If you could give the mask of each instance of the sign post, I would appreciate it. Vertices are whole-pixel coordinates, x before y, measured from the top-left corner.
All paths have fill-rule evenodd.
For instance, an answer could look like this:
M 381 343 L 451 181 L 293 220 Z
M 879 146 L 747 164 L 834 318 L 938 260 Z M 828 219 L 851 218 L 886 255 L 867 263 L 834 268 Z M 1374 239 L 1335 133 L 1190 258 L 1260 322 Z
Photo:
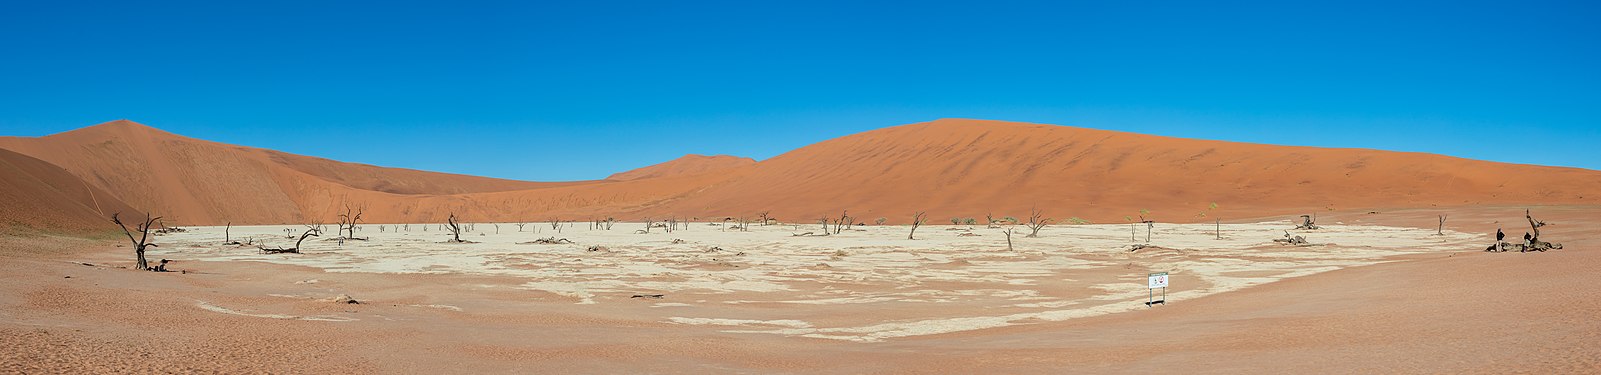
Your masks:
M 1148 302 L 1145 304 L 1149 307 L 1155 304 L 1165 304 L 1165 291 L 1168 284 L 1168 272 L 1160 272 L 1158 273 L 1152 273 L 1148 274 Z M 1154 290 L 1161 287 L 1162 291 L 1162 298 L 1157 300 L 1154 296 Z

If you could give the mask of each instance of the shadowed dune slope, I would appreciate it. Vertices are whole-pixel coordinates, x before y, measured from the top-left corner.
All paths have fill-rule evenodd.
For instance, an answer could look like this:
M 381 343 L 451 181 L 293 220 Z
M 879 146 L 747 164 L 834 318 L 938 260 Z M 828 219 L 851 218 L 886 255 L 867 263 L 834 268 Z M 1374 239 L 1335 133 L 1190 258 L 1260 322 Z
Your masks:
M 675 176 L 688 176 L 723 171 L 731 169 L 745 167 L 756 164 L 755 159 L 725 155 L 718 155 L 710 156 L 690 154 L 667 162 L 661 163 L 611 175 L 605 180 L 622 181 Z
M 74 232 L 109 232 L 115 228 L 108 220 L 111 213 L 122 213 L 124 217 L 143 216 L 142 212 L 135 210 L 111 195 L 87 184 L 63 169 L 32 157 L 5 150 L 0 150 L 0 227 L 11 228 L 22 227 L 39 230 L 50 230 Z
M 1174 138 L 1061 126 L 981 120 L 947 119 L 881 129 L 825 141 L 760 162 L 749 174 L 676 204 L 719 212 L 744 213 L 767 209 L 788 221 L 807 222 L 824 215 L 837 217 L 843 209 L 867 223 L 880 216 L 904 224 L 917 211 L 928 211 L 934 224 L 952 217 L 1026 216 L 1032 206 L 1039 206 L 1049 218 L 1079 217 L 1099 222 L 1124 222 L 1124 216 L 1138 216 L 1141 209 L 1151 209 L 1151 217 L 1166 222 L 1212 221 L 1212 217 L 1251 217 L 1332 209 L 1524 203 L 1556 204 L 1601 202 L 1601 172 L 1581 169 L 1498 163 L 1419 153 L 1281 146 Z M 1212 201 L 1221 207 L 1208 213 Z
M 368 223 L 438 221 L 452 213 L 474 222 L 520 222 L 614 218 L 750 216 L 764 210 L 787 222 L 811 222 L 822 216 L 837 217 L 843 209 L 864 223 L 882 216 L 892 223 L 906 223 L 915 211 L 927 211 L 933 224 L 952 217 L 1025 216 L 1033 206 L 1060 222 L 1074 216 L 1097 222 L 1121 222 L 1147 208 L 1152 219 L 1164 222 L 1191 222 L 1332 210 L 1496 204 L 1593 204 L 1601 195 L 1601 172 L 1581 169 L 1498 163 L 1419 153 L 1281 146 L 1174 138 L 1062 126 L 978 120 L 948 119 L 875 130 L 821 142 L 760 162 L 732 156 L 692 156 L 614 175 L 606 180 L 553 183 L 525 182 L 370 166 L 185 138 L 124 120 L 40 138 L 0 137 L 0 146 L 53 164 L 135 208 L 154 211 L 181 225 L 333 222 L 343 203 L 364 206 Z

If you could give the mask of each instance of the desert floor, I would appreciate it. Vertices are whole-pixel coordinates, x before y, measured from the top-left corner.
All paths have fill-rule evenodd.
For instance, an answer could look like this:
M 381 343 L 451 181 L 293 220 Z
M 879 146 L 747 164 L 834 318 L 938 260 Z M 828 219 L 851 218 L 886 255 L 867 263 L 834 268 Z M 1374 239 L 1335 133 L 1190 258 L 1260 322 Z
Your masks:
M 1145 243 L 1143 224 L 1049 225 L 1034 239 L 1017 225 L 1011 252 L 1000 228 L 930 224 L 909 241 L 906 226 L 862 226 L 824 237 L 816 224 L 755 226 L 734 232 L 701 222 L 672 232 L 621 222 L 611 230 L 590 230 L 588 222 L 561 226 L 476 223 L 462 238 L 476 243 L 450 244 L 437 224 L 362 224 L 361 241 L 332 241 L 334 228 L 306 241 L 303 254 L 262 254 L 252 247 L 223 245 L 223 228 L 205 227 L 157 237 L 151 259 L 173 259 L 172 273 L 136 272 L 127 243 L 38 236 L 0 238 L 7 269 L 0 280 L 0 371 L 11 372 L 584 372 L 613 373 L 798 372 L 893 373 L 1142 372 L 1168 370 L 1191 372 L 1586 372 L 1601 369 L 1598 287 L 1588 272 L 1601 262 L 1593 250 L 1601 239 L 1601 207 L 1536 207 L 1534 216 L 1548 222 L 1542 237 L 1567 248 L 1545 253 L 1484 253 L 1498 225 L 1517 238 L 1528 228 L 1520 206 L 1319 213 L 1320 231 L 1296 231 L 1286 216 L 1212 224 L 1156 224 L 1148 248 L 1129 252 L 1130 236 Z M 300 226 L 231 227 L 231 239 L 289 247 Z M 1173 276 L 1166 306 L 1146 307 L 1145 274 L 1165 271 Z M 1311 247 L 1275 244 L 1286 230 L 1309 239 Z M 1436 214 L 1451 215 L 1442 235 L 1435 232 Z M 570 239 L 572 244 L 527 244 L 545 237 Z M 331 303 L 340 294 L 356 298 L 361 304 Z

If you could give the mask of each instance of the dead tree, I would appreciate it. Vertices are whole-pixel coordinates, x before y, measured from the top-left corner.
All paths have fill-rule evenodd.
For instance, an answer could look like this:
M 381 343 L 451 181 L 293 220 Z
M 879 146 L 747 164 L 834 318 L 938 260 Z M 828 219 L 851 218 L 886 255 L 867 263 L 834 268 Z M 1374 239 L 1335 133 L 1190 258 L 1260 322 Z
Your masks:
M 616 219 L 611 217 L 607 217 L 604 223 L 605 223 L 605 230 L 611 230 L 613 225 L 616 221 Z
M 850 219 L 848 215 L 848 210 L 843 211 L 841 216 L 835 223 L 834 233 L 837 234 L 841 233 L 845 226 L 847 226 Z
M 136 263 L 136 269 L 141 270 L 150 270 L 145 254 L 146 249 L 150 247 L 159 247 L 155 244 L 148 242 L 150 229 L 155 222 L 161 219 L 161 217 L 156 217 L 152 218 L 147 212 L 147 219 L 136 226 L 136 230 L 141 232 L 140 238 L 135 239 L 128 227 L 120 221 L 119 214 L 115 212 L 111 217 L 111 221 L 121 227 L 135 249 L 137 262 Z
M 1154 220 L 1145 220 L 1143 221 L 1147 226 L 1147 239 L 1146 243 L 1151 243 L 1151 238 L 1152 232 L 1154 229 Z
M 1320 228 L 1315 223 L 1315 212 L 1310 215 L 1301 215 L 1302 220 L 1302 224 L 1298 225 L 1295 229 L 1300 230 L 1315 230 Z
M 264 247 L 264 245 L 258 246 L 258 249 L 264 253 L 268 254 L 291 253 L 300 253 L 300 249 L 304 240 L 308 237 L 317 237 L 321 231 L 320 224 L 307 224 L 306 229 L 296 242 L 294 247 L 288 248 L 279 247 L 273 248 Z M 290 232 L 290 229 L 285 230 Z
M 644 217 L 645 224 L 645 228 L 643 232 L 644 234 L 648 234 L 650 233 L 650 229 L 654 226 L 654 222 L 652 218 L 648 217 L 646 217 L 645 219 Z
M 518 232 L 523 232 L 524 228 L 527 224 L 527 223 L 520 222 L 515 224 L 517 226 L 518 230 Z
M 1293 235 L 1286 231 L 1283 239 L 1276 239 L 1272 241 L 1288 245 L 1295 245 L 1299 246 L 1304 245 L 1308 245 L 1307 240 L 1303 236 Z
M 1013 247 L 1012 236 L 1014 228 L 1007 228 L 1002 232 L 1006 235 L 1007 243 L 1007 251 L 1013 251 Z
M 1547 225 L 1545 222 L 1533 219 L 1529 210 L 1526 210 L 1526 218 L 1531 225 L 1532 235 L 1527 239 L 1525 244 L 1520 248 L 1520 252 L 1535 251 L 1543 252 L 1548 250 L 1557 249 L 1563 249 L 1562 245 L 1558 243 L 1551 243 L 1540 240 L 1540 228 Z
M 911 223 L 911 228 L 908 237 L 909 240 L 913 240 L 915 235 L 915 230 L 921 225 L 925 223 L 926 217 L 925 212 L 920 211 L 915 214 L 913 219 Z
M 1130 240 L 1132 244 L 1137 242 L 1136 234 L 1137 236 L 1137 227 L 1132 217 L 1126 215 L 1123 219 L 1130 224 L 1131 234 Z
M 1526 218 L 1531 225 L 1532 235 L 1531 241 L 1538 241 L 1540 236 L 1540 232 L 1539 228 L 1547 225 L 1544 222 L 1533 219 L 1532 216 L 1531 211 L 1526 209 Z
M 763 224 L 761 225 L 766 226 L 767 226 L 769 221 L 770 215 L 770 210 L 766 211 L 762 211 L 758 213 L 761 219 Z
M 346 239 L 355 240 L 363 240 L 360 238 L 356 238 L 354 233 L 356 226 L 362 219 L 364 209 L 359 207 L 353 209 L 350 205 L 346 204 L 344 213 L 338 215 L 339 221 L 338 226 L 340 233 L 337 233 Z
M 993 213 L 987 213 L 986 216 L 987 228 L 998 228 L 999 226 L 993 216 Z
M 1034 238 L 1038 237 L 1038 231 L 1047 225 L 1051 219 L 1047 218 L 1042 218 L 1042 212 L 1036 208 L 1031 210 L 1031 214 L 1027 226 L 1032 232 L 1026 237 Z
M 1447 215 L 1439 215 L 1438 220 L 1439 224 L 1437 228 L 1437 232 L 1436 235 L 1443 235 L 1443 226 L 1447 219 Z
M 453 213 L 451 213 L 448 218 L 445 227 L 448 231 L 450 231 L 453 237 L 451 242 L 460 243 L 466 242 L 460 239 L 461 227 Z
M 549 219 L 549 223 L 553 229 L 557 230 L 559 234 L 561 231 L 561 227 L 562 221 L 557 217 L 552 217 Z

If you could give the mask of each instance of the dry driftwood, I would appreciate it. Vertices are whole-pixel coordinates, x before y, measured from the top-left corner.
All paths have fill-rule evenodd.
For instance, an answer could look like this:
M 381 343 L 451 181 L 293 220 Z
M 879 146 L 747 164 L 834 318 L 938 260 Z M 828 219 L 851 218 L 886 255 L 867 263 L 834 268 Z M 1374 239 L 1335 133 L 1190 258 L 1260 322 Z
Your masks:
M 1281 239 L 1276 239 L 1272 241 L 1276 242 L 1289 245 L 1307 245 L 1308 243 L 1303 236 L 1293 235 L 1286 231 L 1285 234 L 1285 238 Z
M 573 244 L 574 242 L 565 238 L 546 237 L 527 242 L 522 242 L 518 244 L 542 244 L 546 245 L 557 244 Z
M 319 223 L 318 225 L 307 225 L 307 229 L 299 238 L 296 242 L 295 246 L 291 248 L 281 248 L 283 247 L 270 248 L 263 246 L 258 246 L 259 250 L 266 254 L 292 253 L 299 254 L 299 250 L 304 240 L 308 237 L 317 237 L 321 231 Z
M 1315 224 L 1315 213 L 1311 215 L 1301 215 L 1303 223 L 1299 225 L 1294 229 L 1301 230 L 1315 230 L 1321 228 Z

